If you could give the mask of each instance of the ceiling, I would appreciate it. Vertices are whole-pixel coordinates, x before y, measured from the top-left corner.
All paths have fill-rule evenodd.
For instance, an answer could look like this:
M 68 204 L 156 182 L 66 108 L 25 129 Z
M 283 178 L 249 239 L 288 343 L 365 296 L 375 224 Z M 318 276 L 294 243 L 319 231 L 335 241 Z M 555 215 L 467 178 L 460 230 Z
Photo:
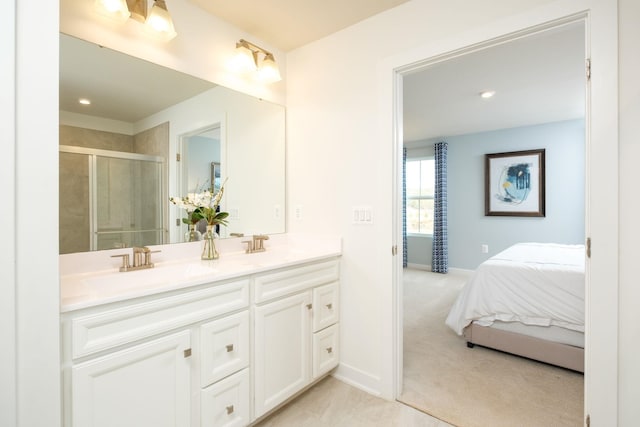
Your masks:
M 258 0 L 189 0 L 211 14 L 223 19 L 244 31 L 286 52 L 307 44 L 350 26 L 365 19 L 410 0 Z
M 585 40 L 583 23 L 575 23 L 435 64 L 403 78 L 403 137 L 406 142 L 558 121 L 585 117 L 585 56 L 584 52 Z M 486 90 L 496 91 L 494 98 L 482 99 L 478 94 Z

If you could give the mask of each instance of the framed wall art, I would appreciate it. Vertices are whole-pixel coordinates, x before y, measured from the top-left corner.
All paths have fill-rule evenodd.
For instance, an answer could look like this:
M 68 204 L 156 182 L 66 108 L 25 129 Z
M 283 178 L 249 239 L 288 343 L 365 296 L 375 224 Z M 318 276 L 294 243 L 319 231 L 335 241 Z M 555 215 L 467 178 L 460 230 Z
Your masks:
M 545 217 L 545 149 L 534 150 L 487 154 L 485 156 L 485 216 L 508 216 Z

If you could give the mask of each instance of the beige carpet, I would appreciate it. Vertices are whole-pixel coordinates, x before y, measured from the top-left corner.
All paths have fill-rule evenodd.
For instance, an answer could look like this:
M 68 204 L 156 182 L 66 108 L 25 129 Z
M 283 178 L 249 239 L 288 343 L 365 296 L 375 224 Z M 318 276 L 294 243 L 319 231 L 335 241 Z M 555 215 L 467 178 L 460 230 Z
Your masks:
M 469 276 L 459 273 L 439 274 L 409 269 L 404 270 L 404 388 L 399 400 L 445 421 L 460 427 L 539 426 L 581 426 L 583 414 L 583 375 L 575 372 L 476 346 L 472 349 L 467 348 L 464 340 L 444 324 L 449 309 Z

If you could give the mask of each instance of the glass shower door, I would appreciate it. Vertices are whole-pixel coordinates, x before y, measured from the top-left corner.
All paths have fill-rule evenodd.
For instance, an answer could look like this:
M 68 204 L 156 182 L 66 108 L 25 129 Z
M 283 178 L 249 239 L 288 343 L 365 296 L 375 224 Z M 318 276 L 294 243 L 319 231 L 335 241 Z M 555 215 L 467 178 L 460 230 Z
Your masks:
M 162 164 L 156 161 L 102 156 L 98 155 L 95 159 L 95 171 L 92 192 L 93 215 L 92 246 L 93 250 L 161 244 L 163 235 Z

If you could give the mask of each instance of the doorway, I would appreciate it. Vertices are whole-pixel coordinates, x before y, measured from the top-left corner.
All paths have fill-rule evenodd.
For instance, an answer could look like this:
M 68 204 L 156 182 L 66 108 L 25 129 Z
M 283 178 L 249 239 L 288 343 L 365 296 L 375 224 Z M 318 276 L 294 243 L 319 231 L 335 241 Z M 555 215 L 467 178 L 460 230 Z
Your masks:
M 512 97 L 511 103 L 519 97 L 520 102 L 504 110 L 497 108 L 486 109 L 490 112 L 476 110 L 483 100 L 477 97 L 464 103 L 451 102 L 456 108 L 448 108 L 437 102 L 432 102 L 422 114 L 422 120 L 429 119 L 433 123 L 426 137 L 420 133 L 420 124 L 412 114 L 412 106 L 404 96 L 402 112 L 404 120 L 403 133 L 406 139 L 417 141 L 422 139 L 432 143 L 447 137 L 473 134 L 496 138 L 494 130 L 524 128 L 548 123 L 575 120 L 585 120 L 585 87 L 584 82 L 585 20 L 578 20 L 568 23 L 489 43 L 483 46 L 427 61 L 399 72 L 399 78 L 403 79 L 403 84 L 416 80 L 416 76 L 423 73 L 435 80 L 445 77 L 454 82 L 472 80 L 478 89 L 472 92 L 466 85 L 436 82 L 421 94 L 436 99 L 440 96 L 450 96 L 459 102 L 464 96 L 477 95 L 482 91 L 493 89 L 489 86 L 478 85 L 484 65 L 477 63 L 472 65 L 466 60 L 480 58 L 502 66 L 505 70 L 514 69 L 510 76 L 498 78 L 503 84 L 508 77 L 516 83 L 515 88 L 496 91 L 504 98 Z M 555 56 L 554 63 L 560 63 L 568 58 L 558 47 L 568 47 L 578 54 L 576 71 L 574 54 L 572 77 L 581 80 L 578 118 L 573 108 L 573 116 L 553 115 L 556 107 L 567 112 L 573 107 L 564 106 L 558 99 L 559 88 L 553 89 L 554 84 L 567 85 L 559 79 L 552 82 L 519 76 L 513 63 L 494 55 L 512 44 L 522 54 L 523 45 L 546 38 L 551 43 L 548 48 L 528 46 L 534 50 L 525 55 L 523 62 L 534 60 L 531 64 L 522 64 L 529 68 L 537 66 L 544 67 L 551 63 L 534 59 L 539 54 Z M 472 270 L 492 253 L 481 255 L 481 241 L 474 242 L 475 233 L 471 230 L 464 234 L 472 251 L 456 251 L 452 266 Z M 522 88 L 526 85 L 536 88 L 537 96 L 548 90 L 556 94 L 555 101 L 547 101 L 544 114 L 534 112 L 532 108 L 540 99 L 521 101 L 527 98 L 523 90 L 516 90 L 518 83 Z M 584 199 L 586 178 L 583 170 L 580 178 L 582 189 L 582 209 L 577 244 L 585 240 L 585 203 Z M 563 46 L 556 36 L 572 31 L 572 37 L 569 46 Z M 403 368 L 399 368 L 398 397 L 402 392 Z M 582 124 L 582 147 L 584 156 L 586 138 L 585 129 L 589 127 Z M 473 210 L 473 201 L 469 201 L 472 210 L 482 217 L 483 207 Z M 483 182 L 483 176 L 476 170 L 474 175 L 478 181 Z M 465 120 L 451 120 L 452 111 Z M 482 162 L 482 154 L 475 153 L 474 161 Z M 488 153 L 496 149 L 490 146 L 479 151 Z M 399 269 L 399 286 L 403 281 L 404 273 Z M 414 95 L 420 92 L 414 87 L 407 91 Z M 553 220 L 549 212 L 545 220 L 548 224 Z M 457 72 L 453 72 L 451 66 L 460 65 Z M 519 151 L 517 146 L 512 150 L 500 149 L 500 151 Z M 580 421 L 582 414 L 581 409 L 576 416 Z M 531 240 L 528 236 L 517 240 Z M 401 314 L 398 319 L 401 325 L 403 321 Z M 398 304 L 402 304 L 402 298 L 398 298 Z M 482 203 L 484 198 L 479 198 L 478 203 Z M 439 418 L 439 413 L 430 413 Z M 568 239 L 576 240 L 576 235 Z M 506 242 L 498 242 L 497 247 Z M 481 163 L 478 169 L 483 172 Z

